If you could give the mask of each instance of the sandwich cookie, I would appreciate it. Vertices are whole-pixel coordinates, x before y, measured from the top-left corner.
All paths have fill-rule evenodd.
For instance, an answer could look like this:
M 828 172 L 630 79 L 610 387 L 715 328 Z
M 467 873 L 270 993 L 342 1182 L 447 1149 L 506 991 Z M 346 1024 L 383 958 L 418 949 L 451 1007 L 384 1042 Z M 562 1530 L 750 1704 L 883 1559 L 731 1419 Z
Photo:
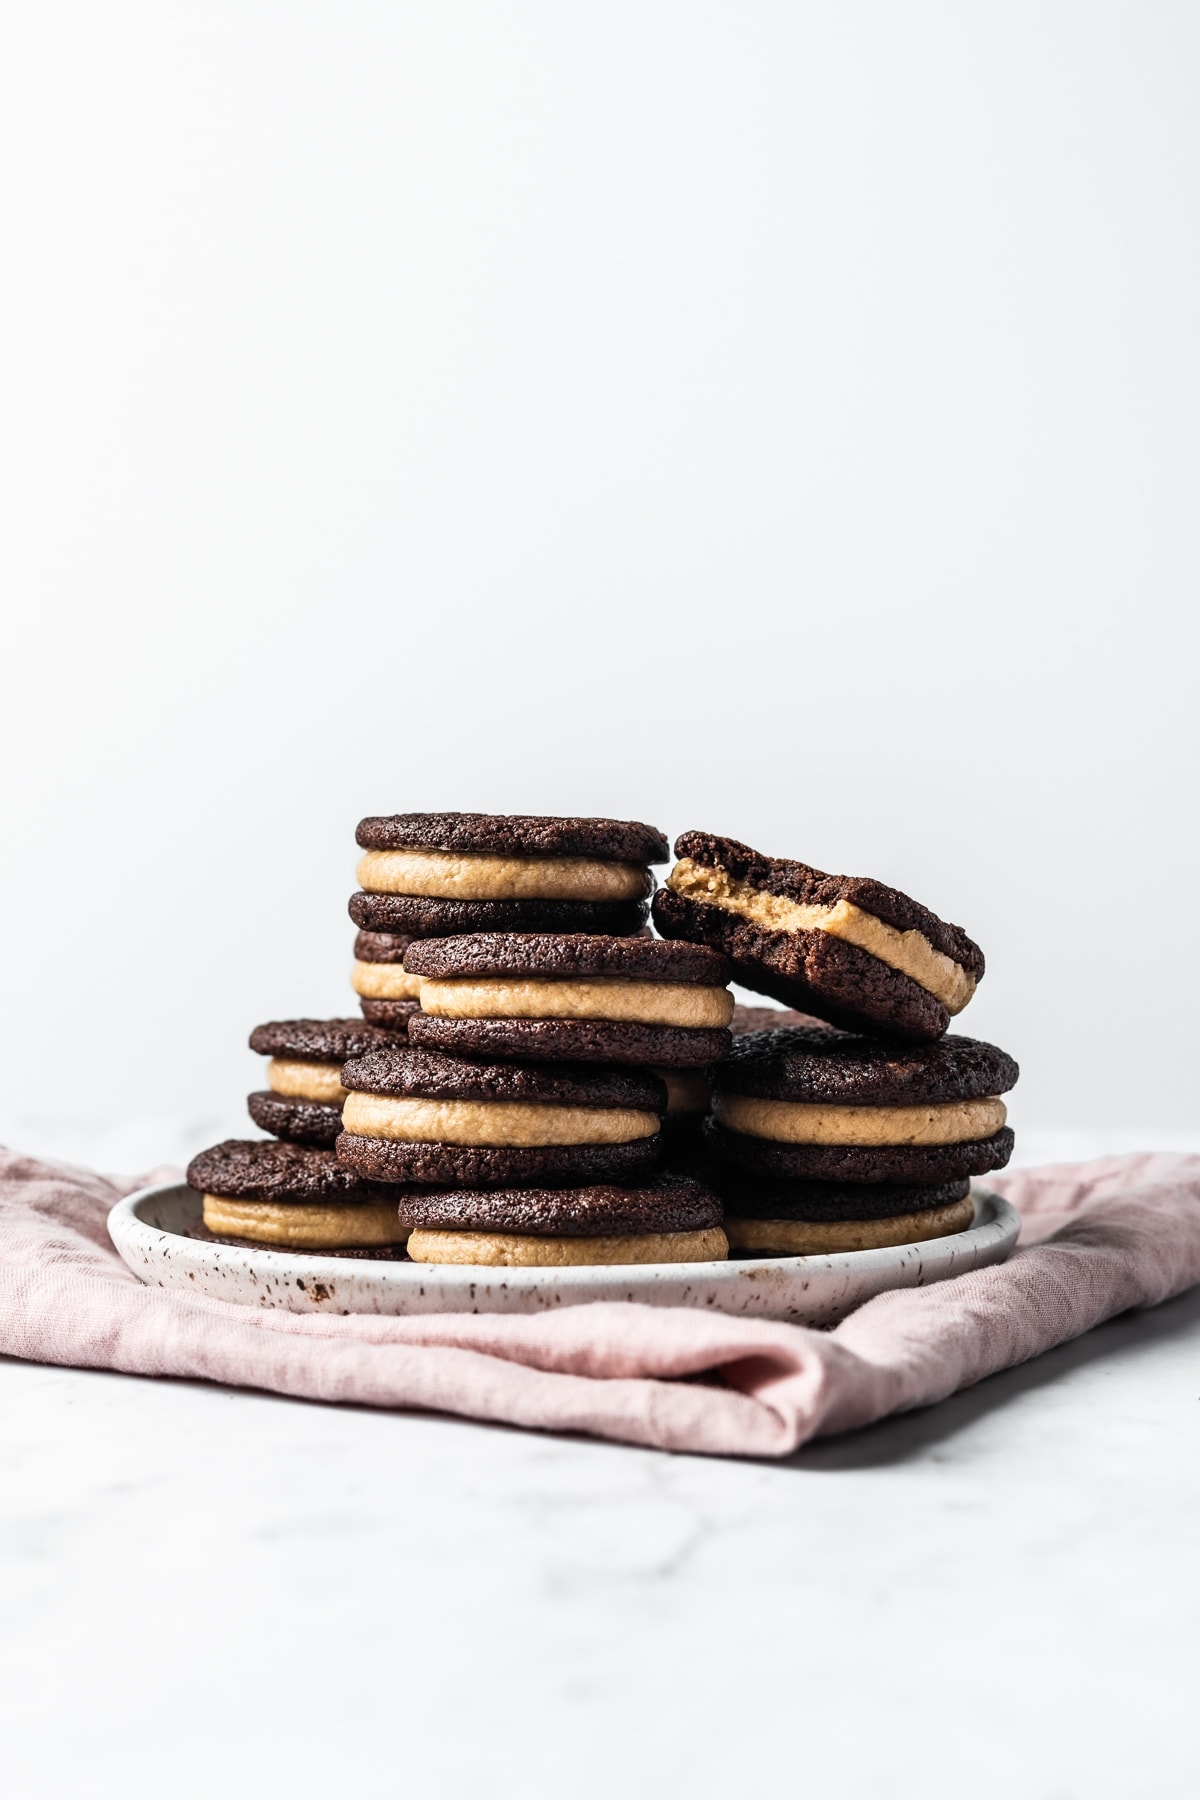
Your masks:
M 769 1255 L 816 1255 L 920 1242 L 968 1229 L 975 1215 L 968 1179 L 925 1185 L 773 1180 L 726 1171 L 715 1182 L 724 1204 L 726 1233 L 732 1250 Z
M 355 836 L 363 853 L 356 872 L 364 893 L 351 902 L 351 915 L 363 930 L 424 936 L 486 931 L 598 931 L 619 935 L 633 934 L 644 925 L 653 881 L 649 865 L 669 860 L 669 849 L 664 835 L 646 824 L 608 819 L 452 813 L 369 817 L 360 822 Z
M 378 1181 L 479 1187 L 554 1186 L 635 1180 L 655 1169 L 659 1157 L 661 1119 L 667 1102 L 664 1084 L 646 1071 L 586 1065 L 473 1063 L 423 1048 L 377 1050 L 346 1064 L 341 1076 L 349 1092 L 343 1110 L 343 1130 L 335 1148 L 342 1163 L 358 1174 Z
M 400 1202 L 400 1220 L 413 1228 L 408 1251 L 412 1261 L 518 1267 L 545 1267 L 722 1260 L 728 1255 L 720 1201 L 710 1190 L 687 1178 L 663 1175 L 636 1186 L 592 1185 L 562 1189 L 521 1188 L 480 1191 L 404 1192 Z
M 888 1033 L 912 1041 L 933 1041 L 969 1001 L 985 969 L 982 951 L 965 933 L 899 891 L 871 879 L 828 875 L 797 861 L 767 857 L 731 839 L 690 831 L 676 841 L 677 864 L 653 901 L 654 922 L 664 937 L 705 942 L 731 956 L 740 983 L 843 1028 Z
M 1002 1167 L 1012 1154 L 1013 1140 L 1001 1094 L 1015 1086 L 1017 1063 L 998 1048 L 966 1037 L 948 1036 L 924 1046 L 905 1046 L 822 1028 L 795 1028 L 740 1037 L 716 1074 L 713 1116 L 706 1127 L 706 1140 L 724 1167 L 774 1179 L 924 1186 L 956 1181 Z
M 405 952 L 415 940 L 413 934 L 359 929 L 355 939 L 351 985 L 358 995 L 363 1016 L 368 1022 L 406 1035 L 409 1020 L 419 1009 L 419 977 L 408 974 L 404 966 Z
M 414 943 L 406 954 L 406 968 L 420 979 L 420 1014 L 410 1022 L 409 1039 L 419 1046 L 472 1057 L 540 1061 L 597 1062 L 701 1070 L 728 1054 L 733 1000 L 726 985 L 733 970 L 725 957 L 704 946 L 639 937 L 584 934 L 477 934 Z
M 394 1191 L 358 1177 L 339 1162 L 331 1149 L 271 1140 L 228 1140 L 198 1154 L 187 1167 L 186 1182 L 204 1196 L 203 1217 L 205 1231 L 217 1240 L 257 1247 L 326 1251 L 403 1245 L 409 1232 L 397 1219 Z
M 341 1063 L 370 1049 L 396 1042 L 394 1035 L 356 1018 L 323 1020 L 305 1019 L 272 1022 L 256 1027 L 249 1039 L 250 1049 L 269 1058 L 266 1073 L 268 1089 L 250 1094 L 247 1107 L 255 1125 L 277 1137 L 296 1142 L 332 1146 L 341 1128 L 341 1103 L 345 1096 L 340 1077 Z

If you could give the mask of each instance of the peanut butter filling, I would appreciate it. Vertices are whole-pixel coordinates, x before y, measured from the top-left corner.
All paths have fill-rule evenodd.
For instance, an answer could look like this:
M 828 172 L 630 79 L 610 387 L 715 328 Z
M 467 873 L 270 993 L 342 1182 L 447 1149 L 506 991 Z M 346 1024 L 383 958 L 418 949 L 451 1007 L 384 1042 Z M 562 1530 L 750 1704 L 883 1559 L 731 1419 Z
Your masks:
M 357 866 L 357 879 L 366 891 L 438 898 L 477 899 L 570 899 L 604 901 L 643 899 L 648 890 L 647 871 L 641 866 L 576 857 L 519 858 L 496 855 L 462 855 L 443 852 L 408 850 L 371 850 L 364 853 Z
M 482 1146 L 541 1146 L 626 1143 L 649 1137 L 659 1131 L 660 1121 L 655 1113 L 623 1108 L 595 1108 L 524 1102 L 491 1102 L 394 1097 L 352 1091 L 343 1108 L 343 1130 L 352 1134 L 411 1142 Z
M 970 1197 L 945 1207 L 878 1220 L 817 1222 L 740 1218 L 727 1218 L 725 1228 L 731 1248 L 768 1255 L 806 1256 L 911 1244 L 949 1235 L 969 1228 L 974 1219 L 974 1206 Z
M 1005 1103 L 998 1098 L 918 1106 L 825 1105 L 774 1100 L 729 1093 L 715 1096 L 714 1116 L 731 1130 L 781 1143 L 840 1146 L 945 1145 L 991 1137 L 1004 1126 L 1006 1115 Z
M 339 1103 L 345 1099 L 347 1090 L 341 1084 L 341 1066 L 336 1063 L 327 1064 L 300 1060 L 273 1058 L 268 1062 L 266 1073 L 269 1089 L 282 1096 L 306 1099 L 328 1103 Z
M 937 950 L 919 930 L 900 931 L 844 899 L 831 907 L 799 902 L 736 880 L 723 869 L 706 867 L 686 858 L 675 865 L 666 885 L 684 898 L 730 912 L 771 932 L 822 931 L 857 946 L 911 979 L 935 997 L 954 1016 L 966 1006 L 975 991 L 976 981 L 959 963 Z
M 296 1249 L 353 1248 L 406 1243 L 409 1231 L 399 1223 L 395 1206 L 364 1203 L 329 1205 L 262 1202 L 204 1194 L 203 1223 L 214 1235 L 242 1237 L 269 1246 L 291 1247 Z
M 727 988 L 675 983 L 629 980 L 611 977 L 590 977 L 584 980 L 507 978 L 481 979 L 457 977 L 446 979 L 424 979 L 420 989 L 422 1012 L 445 1018 L 570 1018 L 671 1025 L 693 1028 L 721 1027 L 730 1023 L 734 1002 Z
M 408 1252 L 413 1262 L 486 1266 L 556 1268 L 582 1265 L 684 1263 L 724 1260 L 728 1253 L 728 1240 L 720 1226 L 698 1231 L 599 1237 L 554 1237 L 492 1232 L 468 1232 L 415 1229 L 408 1240 Z
M 382 999 L 417 999 L 420 993 L 421 977 L 405 973 L 402 965 L 394 963 L 372 963 L 355 960 L 351 976 L 351 983 L 355 992 L 363 998 Z

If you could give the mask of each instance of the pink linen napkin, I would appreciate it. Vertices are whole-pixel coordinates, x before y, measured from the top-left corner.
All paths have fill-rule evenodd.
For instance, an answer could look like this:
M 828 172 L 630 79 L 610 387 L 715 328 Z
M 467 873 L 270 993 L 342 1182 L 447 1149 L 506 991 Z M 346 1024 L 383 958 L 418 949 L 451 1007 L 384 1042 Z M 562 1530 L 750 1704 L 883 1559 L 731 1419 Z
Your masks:
M 1200 1281 L 1200 1156 L 1148 1154 L 990 1177 L 1024 1215 L 1022 1245 L 1008 1263 L 925 1288 L 889 1292 L 865 1304 L 831 1331 L 630 1303 L 597 1303 L 537 1316 L 330 1317 L 257 1310 L 185 1292 L 145 1287 L 121 1262 L 106 1236 L 106 1213 L 134 1185 L 0 1150 L 0 1353 L 35 1361 L 209 1380 L 326 1401 L 426 1409 L 548 1430 L 575 1431 L 674 1451 L 781 1457 L 814 1436 L 840 1432 L 935 1401 L 1076 1336 L 1128 1308 L 1158 1304 Z

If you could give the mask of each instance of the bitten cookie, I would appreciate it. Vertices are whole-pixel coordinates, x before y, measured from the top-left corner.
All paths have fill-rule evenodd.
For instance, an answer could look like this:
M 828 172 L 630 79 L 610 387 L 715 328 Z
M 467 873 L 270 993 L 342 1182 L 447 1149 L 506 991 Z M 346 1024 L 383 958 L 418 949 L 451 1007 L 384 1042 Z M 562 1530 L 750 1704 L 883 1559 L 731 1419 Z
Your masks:
M 637 822 L 590 818 L 450 813 L 369 817 L 360 822 L 355 836 L 363 852 L 357 874 L 364 893 L 351 901 L 351 914 L 363 930 L 421 937 L 483 931 L 599 931 L 619 935 L 636 933 L 644 924 L 653 883 L 649 865 L 669 859 L 667 840 L 655 828 Z
M 712 1119 L 706 1128 L 709 1145 L 723 1165 L 762 1176 L 810 1181 L 935 1185 L 1001 1168 L 1011 1156 L 1013 1141 L 1001 1095 L 1015 1085 L 1019 1072 L 1013 1059 L 994 1046 L 960 1036 L 946 1036 L 928 1045 L 906 1046 L 817 1027 L 784 1029 L 737 1039 L 728 1060 L 717 1070 Z
M 597 1062 L 680 1069 L 707 1067 L 728 1053 L 733 1000 L 725 984 L 732 974 L 728 959 L 704 946 L 645 938 L 586 934 L 478 934 L 427 941 L 410 946 L 405 967 L 420 979 L 420 1014 L 410 1022 L 409 1037 L 414 1044 L 459 1055 L 532 1061 Z
M 983 952 L 965 933 L 897 890 L 870 879 L 828 875 L 797 861 L 767 857 L 733 840 L 690 831 L 675 842 L 679 860 L 653 902 L 654 923 L 665 938 L 703 941 L 731 956 L 739 983 L 837 1025 L 923 1042 L 938 1038 L 971 998 L 984 970 Z
M 186 1174 L 187 1183 L 204 1196 L 203 1224 L 216 1239 L 266 1247 L 319 1250 L 403 1245 L 409 1230 L 398 1221 L 394 1192 L 357 1176 L 339 1163 L 330 1149 L 271 1140 L 227 1140 L 193 1157 Z
M 428 1050 L 411 1048 L 374 1052 L 348 1063 L 341 1073 L 348 1093 L 336 1152 L 343 1163 L 361 1175 L 382 1181 L 478 1187 L 549 1186 L 637 1180 L 657 1165 L 666 1092 L 663 1083 L 648 1072 L 586 1065 L 472 1063 Z
M 255 1092 L 248 1097 L 248 1110 L 255 1125 L 279 1138 L 296 1142 L 332 1146 L 341 1128 L 341 1104 L 344 1094 L 340 1078 L 341 1064 L 349 1058 L 395 1041 L 389 1034 L 358 1019 L 296 1020 L 272 1022 L 256 1027 L 249 1039 L 251 1049 L 271 1059 L 266 1070 L 268 1089 Z
M 686 1178 L 661 1176 L 635 1186 L 593 1185 L 560 1189 L 530 1188 L 402 1194 L 399 1210 L 402 1221 L 413 1227 L 409 1253 L 415 1261 L 546 1267 L 716 1260 L 727 1255 L 720 1200 L 709 1190 Z

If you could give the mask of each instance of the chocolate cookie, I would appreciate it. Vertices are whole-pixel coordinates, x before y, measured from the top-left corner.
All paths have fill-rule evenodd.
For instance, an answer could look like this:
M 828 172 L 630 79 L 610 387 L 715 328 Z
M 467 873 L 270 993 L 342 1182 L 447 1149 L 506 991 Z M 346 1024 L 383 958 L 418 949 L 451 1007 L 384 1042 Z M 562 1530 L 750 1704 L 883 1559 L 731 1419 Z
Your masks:
M 545 1189 L 446 1190 L 428 1193 L 406 1192 L 400 1196 L 400 1223 L 423 1229 L 525 1233 L 547 1236 L 599 1236 L 703 1230 L 721 1224 L 722 1206 L 716 1194 L 685 1177 L 662 1175 L 636 1186 L 595 1185 Z
M 413 1048 L 371 1054 L 346 1065 L 342 1075 L 349 1092 L 336 1152 L 346 1165 L 373 1179 L 416 1183 L 497 1187 L 636 1180 L 656 1166 L 667 1091 L 663 1082 L 647 1072 L 587 1065 L 473 1063 L 428 1051 Z
M 405 966 L 421 977 L 442 979 L 502 977 L 571 980 L 602 978 L 641 982 L 724 987 L 733 977 L 729 959 L 703 945 L 605 934 L 506 933 L 480 933 L 423 941 L 414 945 Z
M 781 1142 L 726 1129 L 713 1119 L 705 1125 L 706 1144 L 724 1166 L 774 1179 L 875 1184 L 935 1185 L 981 1175 L 1004 1166 L 1009 1161 L 1014 1145 L 1014 1134 L 1007 1126 L 985 1139 L 939 1144 L 844 1145 Z
M 405 967 L 424 979 L 421 1017 L 412 1021 L 409 1035 L 412 1042 L 454 1054 L 702 1068 L 726 1055 L 731 1040 L 725 1025 L 733 1004 L 724 987 L 731 973 L 727 960 L 703 946 L 597 934 L 478 934 L 421 942 L 410 949 Z
M 375 1095 L 489 1102 L 511 1102 L 570 1107 L 626 1109 L 662 1114 L 666 1106 L 666 1084 L 648 1072 L 587 1066 L 495 1064 L 472 1063 L 431 1051 L 411 1048 L 379 1050 L 345 1064 L 341 1076 L 346 1089 Z
M 576 1184 L 633 1182 L 653 1172 L 659 1161 L 659 1135 L 622 1143 L 542 1146 L 477 1146 L 395 1140 L 343 1132 L 337 1141 L 337 1155 L 346 1168 L 375 1182 L 505 1188 L 515 1185 L 568 1186 Z
M 249 1038 L 250 1048 L 259 1054 L 278 1058 L 340 1065 L 349 1058 L 360 1056 L 373 1049 L 387 1047 L 394 1042 L 389 1034 L 357 1018 L 336 1018 L 327 1020 L 305 1019 L 272 1022 L 255 1027 Z
M 921 1046 L 896 1044 L 815 1024 L 756 1033 L 738 1040 L 716 1078 L 717 1091 L 814 1104 L 904 1106 L 971 1100 L 1008 1092 L 1017 1082 L 1020 1070 L 1012 1057 L 993 1045 L 953 1033 Z
M 965 1199 L 971 1187 L 968 1178 L 931 1185 L 877 1184 L 774 1180 L 727 1170 L 717 1175 L 716 1185 L 728 1217 L 826 1222 L 840 1220 L 880 1219 L 941 1208 Z
M 679 861 L 652 904 L 655 923 L 664 937 L 705 942 L 731 956 L 740 983 L 837 1025 L 887 1033 L 913 1041 L 930 1041 L 946 1030 L 951 1016 L 966 1005 L 984 971 L 984 955 L 968 936 L 898 890 L 866 878 L 831 876 L 795 860 L 766 857 L 735 840 L 689 831 L 675 842 Z
M 350 917 L 364 931 L 417 938 L 442 937 L 467 932 L 584 932 L 631 936 L 643 929 L 649 916 L 649 900 L 585 901 L 538 899 L 468 900 L 358 891 L 349 898 Z
M 640 822 L 564 816 L 491 815 L 475 813 L 416 813 L 363 819 L 356 829 L 356 841 L 363 849 L 409 849 L 524 857 L 573 857 L 638 864 L 662 863 L 670 857 L 667 840 L 659 830 Z
M 297 1143 L 332 1146 L 341 1130 L 341 1105 L 281 1095 L 268 1090 L 251 1092 L 247 1099 L 248 1112 L 253 1122 L 261 1129 L 278 1138 Z
M 614 1021 L 566 1019 L 548 1020 L 516 1019 L 450 1020 L 431 1017 L 418 1009 L 409 1024 L 408 1037 L 413 1044 L 459 1056 L 563 1062 L 597 1062 L 669 1068 L 706 1067 L 727 1055 L 732 1040 L 728 1029 L 692 1029 Z
M 194 1190 L 234 1199 L 328 1205 L 337 1204 L 394 1203 L 394 1196 L 341 1164 L 331 1150 L 272 1140 L 227 1140 L 198 1154 L 187 1166 L 186 1181 Z

